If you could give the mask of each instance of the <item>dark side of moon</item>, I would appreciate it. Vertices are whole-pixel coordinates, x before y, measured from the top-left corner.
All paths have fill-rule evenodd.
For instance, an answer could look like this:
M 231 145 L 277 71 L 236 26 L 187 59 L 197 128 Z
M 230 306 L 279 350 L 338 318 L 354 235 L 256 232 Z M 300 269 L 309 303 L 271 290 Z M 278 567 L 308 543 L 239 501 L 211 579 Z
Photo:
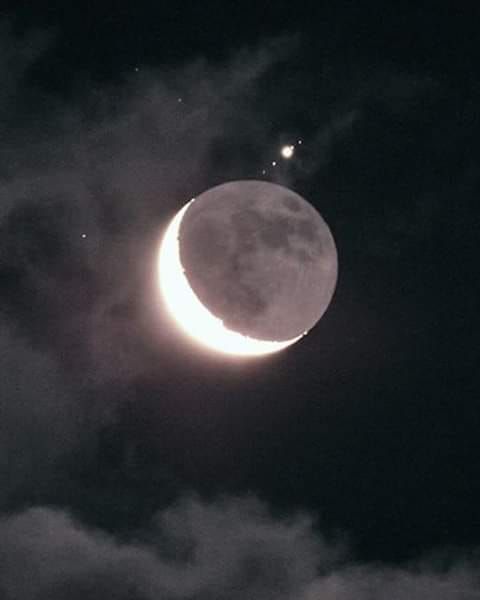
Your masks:
M 300 335 L 311 328 L 320 318 L 328 306 L 335 288 L 337 276 L 337 256 L 334 240 L 326 223 L 316 210 L 299 195 L 282 186 L 261 181 L 232 181 L 213 188 L 198 196 L 189 206 L 181 223 L 179 235 L 180 260 L 190 286 L 201 302 L 212 314 L 221 319 L 226 327 L 247 336 L 262 340 L 283 341 Z

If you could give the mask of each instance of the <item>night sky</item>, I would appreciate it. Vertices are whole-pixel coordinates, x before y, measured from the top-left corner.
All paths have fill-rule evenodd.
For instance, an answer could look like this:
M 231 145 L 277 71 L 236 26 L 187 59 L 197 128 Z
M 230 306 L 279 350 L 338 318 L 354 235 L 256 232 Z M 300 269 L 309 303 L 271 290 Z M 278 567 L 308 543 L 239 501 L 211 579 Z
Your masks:
M 478 67 L 480 9 L 452 3 L 316 2 L 16 2 L 0 14 L 0 596 L 1 600 L 216 600 L 398 600 L 471 600 L 480 598 L 480 474 L 477 274 L 480 176 L 480 81 Z M 159 243 L 170 218 L 192 197 L 215 185 L 238 179 L 261 179 L 286 185 L 310 201 L 330 225 L 339 253 L 339 279 L 332 303 L 316 327 L 301 342 L 274 356 L 239 361 L 204 351 L 179 334 L 160 301 L 155 269 Z M 284 144 L 296 145 L 289 160 L 279 153 Z

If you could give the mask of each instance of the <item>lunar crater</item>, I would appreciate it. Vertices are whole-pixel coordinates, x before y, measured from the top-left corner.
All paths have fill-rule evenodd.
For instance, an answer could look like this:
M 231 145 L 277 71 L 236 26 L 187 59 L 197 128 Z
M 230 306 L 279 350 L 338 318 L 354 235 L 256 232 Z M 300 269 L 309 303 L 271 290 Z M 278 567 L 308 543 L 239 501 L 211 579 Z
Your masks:
M 301 206 L 299 202 L 294 198 L 293 198 L 289 195 L 288 195 L 284 197 L 282 201 L 284 205 L 289 211 L 294 212 L 299 212 L 301 208 Z

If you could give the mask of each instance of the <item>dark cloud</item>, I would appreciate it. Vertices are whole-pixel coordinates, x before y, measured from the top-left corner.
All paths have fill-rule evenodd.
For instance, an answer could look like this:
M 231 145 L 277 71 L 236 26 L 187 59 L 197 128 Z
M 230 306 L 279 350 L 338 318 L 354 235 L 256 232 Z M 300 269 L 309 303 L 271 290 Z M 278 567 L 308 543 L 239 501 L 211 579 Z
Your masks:
M 70 105 L 42 91 L 26 76 L 55 38 L 35 33 L 16 39 L 4 23 L 2 39 L 9 72 L 18 73 L 8 85 L 10 101 L 5 107 L 4 122 L 10 125 L 0 144 L 0 244 L 1 310 L 35 346 L 53 353 L 72 372 L 87 371 L 90 381 L 124 381 L 156 371 L 163 335 L 169 339 L 169 330 L 158 309 L 155 275 L 155 255 L 160 233 L 173 212 L 190 197 L 218 182 L 259 175 L 263 148 L 272 145 L 272 123 L 282 118 L 286 97 L 272 93 L 287 76 L 275 72 L 278 64 L 295 54 L 301 40 L 291 36 L 264 43 L 257 48 L 241 50 L 222 63 L 213 64 L 202 59 L 174 68 L 143 68 L 110 85 L 83 81 Z M 374 100 L 391 110 L 408 112 L 431 86 L 419 76 L 381 72 L 365 77 L 361 73 L 352 77 L 333 104 L 327 91 L 319 102 L 306 98 L 304 112 L 315 102 L 308 153 L 298 159 L 290 172 L 279 169 L 269 175 L 289 185 L 322 169 L 335 178 L 338 151 L 346 168 L 344 182 L 357 177 L 348 171 L 350 148 L 344 153 L 341 145 L 358 144 L 356 126 L 369 129 L 369 107 Z M 364 252 L 397 252 L 384 238 L 393 232 L 404 244 L 428 226 L 429 216 L 438 209 L 424 201 L 413 214 L 396 202 L 388 213 L 391 221 L 363 243 Z M 348 196 L 336 200 L 356 239 L 363 229 L 358 224 L 358 203 Z M 373 201 L 371 212 L 378 214 L 383 208 Z M 268 99 L 269 119 L 260 107 Z M 159 334 L 153 342 L 151 333 L 155 328 Z M 287 102 L 290 109 L 296 101 L 294 96 Z M 326 89 L 335 85 L 326 78 Z
M 304 514 L 275 519 L 265 506 L 253 497 L 225 497 L 213 502 L 205 502 L 195 498 L 186 498 L 156 515 L 147 532 L 139 532 L 130 540 L 119 540 L 98 530 L 87 529 L 64 512 L 41 507 L 3 518 L 0 527 L 2 546 L 0 550 L 0 589 L 5 600 L 59 600 L 70 599 L 95 600 L 100 598 L 149 600 L 166 599 L 196 599 L 309 600 L 326 599 L 353 600 L 393 598 L 397 600 L 473 600 L 480 597 L 480 584 L 473 565 L 466 562 L 441 570 L 419 565 L 393 569 L 379 565 L 351 566 L 341 545 L 328 541 L 315 531 L 311 520 Z
M 29 86 L 27 82 L 29 71 L 36 62 L 51 46 L 53 42 L 53 36 L 45 30 L 31 30 L 21 36 L 14 35 L 12 24 L 7 20 L 0 20 L 0 71 L 2 75 L 2 87 L 0 93 L 0 106 L 4 115 L 10 116 L 20 108 L 25 108 L 30 97 Z M 19 123 L 3 118 L 0 125 L 0 131 L 12 133 L 11 126 Z M 2 146 L 2 151 L 6 150 Z
M 10 495 L 28 485 L 40 490 L 48 485 L 56 464 L 67 447 L 69 450 L 77 444 L 83 415 L 75 392 L 63 378 L 55 362 L 47 356 L 33 350 L 23 341 L 15 337 L 2 321 L 2 332 L 0 336 L 0 371 L 2 375 L 2 387 L 0 399 L 0 477 L 2 484 L 0 491 L 0 508 Z
M 9 23 L 4 21 L 0 28 L 1 118 L 0 164 L 0 366 L 3 376 L 0 403 L 0 506 L 11 506 L 46 494 L 56 480 L 57 494 L 65 494 L 65 461 L 85 452 L 80 464 L 85 464 L 96 450 L 98 431 L 116 422 L 118 406 L 136 394 L 129 387 L 142 376 L 154 381 L 157 390 L 167 381 L 172 363 L 171 328 L 159 305 L 155 263 L 160 234 L 171 216 L 191 195 L 211 185 L 212 148 L 232 136 L 246 136 L 247 127 L 259 140 L 266 135 L 262 125 L 252 118 L 252 99 L 263 74 L 292 50 L 293 38 L 278 39 L 252 50 L 240 51 L 218 66 L 200 59 L 174 69 L 142 69 L 115 83 L 100 85 L 85 80 L 69 103 L 43 90 L 32 75 L 36 64 L 55 43 L 54 36 L 38 32 L 15 36 Z
M 158 294 L 155 284 L 155 254 L 161 231 L 171 215 L 187 198 L 211 185 L 212 148 L 233 137 L 254 136 L 259 142 L 267 134 L 261 123 L 251 117 L 258 79 L 275 63 L 291 51 L 294 38 L 286 38 L 262 45 L 257 50 L 241 51 L 220 66 L 199 60 L 175 69 L 147 69 L 126 77 L 123 82 L 100 88 L 93 83 L 88 91 L 80 92 L 72 106 L 52 98 L 48 104 L 56 108 L 43 115 L 36 105 L 44 103 L 45 94 L 32 87 L 27 89 L 28 104 L 11 102 L 5 111 L 5 121 L 18 124 L 1 141 L 4 174 L 0 178 L 0 261 L 1 292 L 0 309 L 35 346 L 54 353 L 69 370 L 89 369 L 90 377 L 99 381 L 129 379 L 151 369 L 158 359 L 147 339 L 152 328 L 162 329 L 158 313 Z M 18 40 L 4 31 L 3 43 L 15 58 L 10 70 L 23 72 L 26 68 L 20 57 L 28 57 L 28 66 L 41 56 L 42 46 L 28 38 Z M 10 84 L 10 96 L 22 95 L 28 83 L 18 78 Z M 221 175 L 228 180 L 228 168 Z

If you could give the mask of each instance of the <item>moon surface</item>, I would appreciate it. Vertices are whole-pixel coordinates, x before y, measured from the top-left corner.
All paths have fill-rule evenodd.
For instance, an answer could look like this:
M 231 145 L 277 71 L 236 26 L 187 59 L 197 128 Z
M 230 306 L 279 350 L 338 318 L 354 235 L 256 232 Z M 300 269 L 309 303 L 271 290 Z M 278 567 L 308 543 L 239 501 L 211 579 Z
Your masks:
M 186 204 L 175 216 L 168 226 L 161 243 L 158 261 L 159 285 L 168 310 L 179 326 L 191 337 L 205 346 L 222 353 L 243 356 L 263 355 L 282 350 L 304 336 L 323 315 L 333 295 L 337 278 L 337 252 L 331 232 L 320 214 L 303 198 L 288 188 L 263 181 L 246 180 L 230 182 L 211 188 Z

